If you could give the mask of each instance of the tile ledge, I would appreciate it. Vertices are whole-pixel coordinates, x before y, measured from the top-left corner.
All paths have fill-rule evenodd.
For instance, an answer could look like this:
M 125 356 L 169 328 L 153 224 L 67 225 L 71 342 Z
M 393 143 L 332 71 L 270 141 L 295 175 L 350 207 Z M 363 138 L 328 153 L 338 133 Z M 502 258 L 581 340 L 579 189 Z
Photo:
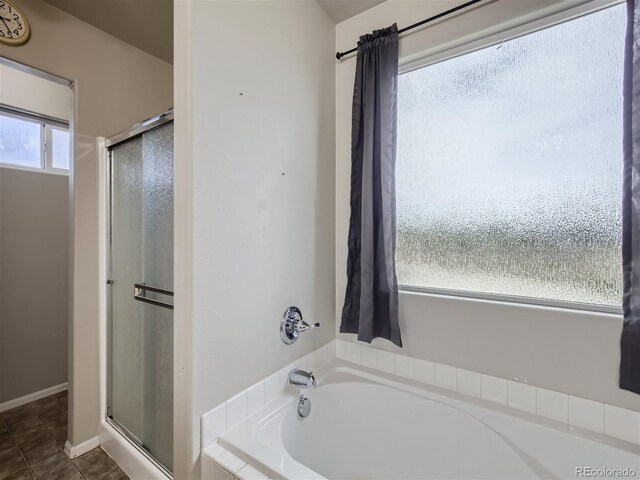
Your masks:
M 221 445 L 216 440 L 200 451 L 204 461 L 211 461 L 234 477 L 234 479 L 239 480 L 241 479 L 236 475 L 241 472 L 244 468 L 248 467 L 264 476 L 264 479 L 268 480 L 271 478 L 255 466 L 248 462 L 246 462 L 232 452 Z M 232 471 L 229 470 L 223 463 L 218 460 L 224 455 L 232 456 L 242 462 L 242 465 Z

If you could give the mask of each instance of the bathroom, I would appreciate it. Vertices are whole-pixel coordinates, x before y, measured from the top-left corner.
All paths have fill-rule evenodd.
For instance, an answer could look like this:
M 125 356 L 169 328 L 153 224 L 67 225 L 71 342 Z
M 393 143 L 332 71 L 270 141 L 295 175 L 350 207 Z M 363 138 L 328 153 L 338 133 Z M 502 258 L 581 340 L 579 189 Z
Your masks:
M 68 351 L 68 437 L 64 443 L 64 462 L 78 474 L 48 478 L 87 478 L 77 459 L 96 450 L 112 472 L 132 479 L 411 478 L 633 478 L 640 475 L 639 323 L 633 318 L 632 230 L 634 184 L 630 181 L 635 160 L 630 101 L 636 79 L 632 44 L 640 30 L 628 17 L 640 18 L 640 2 L 593 0 L 228 0 L 10 0 L 31 26 L 30 38 L 21 45 L 0 43 L 0 58 L 36 75 L 48 74 L 65 81 L 73 96 L 71 131 Z M 151 164 L 150 182 L 122 189 L 119 167 L 130 161 Z M 27 459 L 25 468 L 1 474 L 0 478 L 40 478 Z M 121 220 L 144 233 L 122 236 Z M 0 435 L 15 438 L 11 424 Z M 150 163 L 166 157 L 170 167 Z M 141 198 L 126 197 L 139 186 Z M 358 255 L 369 250 L 369 266 Z

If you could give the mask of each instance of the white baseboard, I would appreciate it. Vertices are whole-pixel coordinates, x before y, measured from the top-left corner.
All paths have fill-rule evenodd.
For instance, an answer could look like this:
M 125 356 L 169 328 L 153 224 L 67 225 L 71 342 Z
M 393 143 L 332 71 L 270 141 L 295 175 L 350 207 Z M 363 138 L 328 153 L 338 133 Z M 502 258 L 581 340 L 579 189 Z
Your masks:
M 170 480 L 170 478 L 147 458 L 128 440 L 117 431 L 109 424 L 104 419 L 101 423 L 100 446 L 120 467 L 129 477 L 132 480 Z
M 84 454 L 100 445 L 99 436 L 95 436 L 83 442 L 76 446 L 71 445 L 69 441 L 66 441 L 64 450 L 68 457 L 72 459 Z
M 61 384 L 38 391 L 15 399 L 0 403 L 0 413 L 29 403 L 63 391 L 68 389 L 68 382 L 66 382 Z

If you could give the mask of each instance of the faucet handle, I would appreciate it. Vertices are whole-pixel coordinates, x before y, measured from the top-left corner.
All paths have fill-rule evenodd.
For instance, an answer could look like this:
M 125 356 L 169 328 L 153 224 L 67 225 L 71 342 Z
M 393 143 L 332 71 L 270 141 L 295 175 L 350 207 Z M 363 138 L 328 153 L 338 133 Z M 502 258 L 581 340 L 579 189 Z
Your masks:
M 302 332 L 309 329 L 317 328 L 321 327 L 319 323 L 312 324 L 308 324 L 308 323 L 301 319 L 299 321 L 295 323 L 295 327 L 297 331 L 298 332 Z
M 285 312 L 282 318 L 280 326 L 280 335 L 283 342 L 288 345 L 292 344 L 297 340 L 298 334 L 307 330 L 320 327 L 320 323 L 310 324 L 303 320 L 301 310 L 297 307 L 291 305 Z

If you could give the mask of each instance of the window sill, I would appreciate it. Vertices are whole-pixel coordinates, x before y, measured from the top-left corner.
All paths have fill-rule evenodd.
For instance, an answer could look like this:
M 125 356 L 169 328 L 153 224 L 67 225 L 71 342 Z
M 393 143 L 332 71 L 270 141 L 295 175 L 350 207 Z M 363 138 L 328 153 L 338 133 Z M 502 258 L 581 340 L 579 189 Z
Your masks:
M 59 169 L 49 169 L 35 168 L 23 166 L 15 165 L 4 164 L 0 164 L 0 169 L 6 169 L 37 173 L 46 174 L 60 175 L 65 176 L 69 176 L 69 170 Z
M 463 301 L 475 301 L 510 306 L 532 308 L 569 310 L 582 313 L 605 314 L 618 317 L 622 316 L 622 308 L 613 306 L 598 305 L 574 302 L 568 302 L 517 296 L 492 294 L 434 288 L 430 288 L 400 284 L 399 289 L 400 293 L 417 294 L 422 294 L 428 296 L 457 299 Z

